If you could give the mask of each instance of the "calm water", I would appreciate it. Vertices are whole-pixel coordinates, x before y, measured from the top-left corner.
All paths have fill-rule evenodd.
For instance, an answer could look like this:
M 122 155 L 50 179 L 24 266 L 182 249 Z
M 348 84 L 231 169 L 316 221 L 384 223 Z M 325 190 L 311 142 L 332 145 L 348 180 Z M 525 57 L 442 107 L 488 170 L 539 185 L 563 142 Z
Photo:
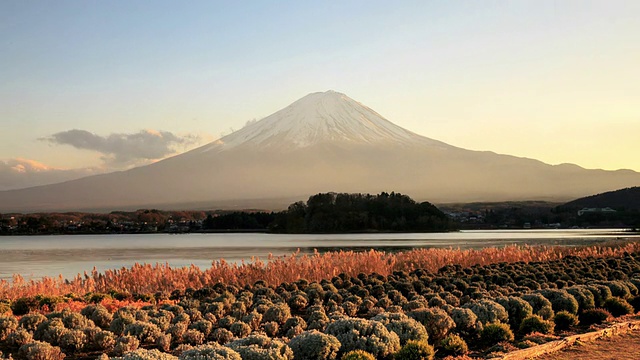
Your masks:
M 510 244 L 543 244 L 572 246 L 635 237 L 617 230 L 524 230 L 510 231 L 500 230 L 496 231 L 468 231 L 448 233 L 362 234 L 302 235 L 258 234 L 182 234 L 100 235 L 16 236 L 0 237 L 0 279 L 10 279 L 13 274 L 19 274 L 27 278 L 62 275 L 66 279 L 90 270 L 95 266 L 98 271 L 128 267 L 135 263 L 166 263 L 176 267 L 195 265 L 201 268 L 209 267 L 212 261 L 222 258 L 229 262 L 248 260 L 254 255 L 265 259 L 269 254 L 278 255 L 291 254 L 299 249 L 303 253 L 312 253 L 316 249 L 321 252 L 332 250 L 364 250 L 372 248 L 388 251 L 394 251 L 413 248 L 446 247 L 474 248 L 504 246 Z

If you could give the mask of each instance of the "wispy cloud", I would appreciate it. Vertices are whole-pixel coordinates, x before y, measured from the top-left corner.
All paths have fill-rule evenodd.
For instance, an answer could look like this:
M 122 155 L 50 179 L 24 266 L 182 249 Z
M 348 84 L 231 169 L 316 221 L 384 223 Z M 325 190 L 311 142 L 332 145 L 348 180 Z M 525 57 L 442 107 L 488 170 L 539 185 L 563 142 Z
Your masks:
M 121 133 L 113 133 L 107 136 L 101 136 L 85 130 L 72 129 L 67 131 L 59 132 L 39 140 L 58 145 L 69 145 L 78 149 L 95 151 L 102 154 L 102 159 L 108 166 L 118 168 L 150 162 L 175 154 L 189 146 L 200 142 L 200 136 L 192 134 L 178 135 L 168 131 L 146 130 L 131 134 Z
M 94 168 L 72 169 L 63 169 L 55 168 L 34 160 L 21 158 L 16 158 L 7 160 L 0 160 L 0 191 L 37 186 L 67 181 L 95 174 L 102 173 L 101 169 Z

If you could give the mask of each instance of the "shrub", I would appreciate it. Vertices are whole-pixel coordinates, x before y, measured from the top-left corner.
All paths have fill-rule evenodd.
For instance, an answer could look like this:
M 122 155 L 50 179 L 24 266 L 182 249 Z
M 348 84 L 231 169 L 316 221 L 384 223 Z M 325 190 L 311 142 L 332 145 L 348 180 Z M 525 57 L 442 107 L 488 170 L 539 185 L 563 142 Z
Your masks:
M 612 318 L 612 315 L 607 310 L 600 308 L 596 308 L 594 309 L 586 310 L 579 316 L 580 322 L 583 326 L 588 326 L 596 324 L 600 324 Z
M 28 343 L 33 342 L 33 337 L 31 333 L 24 329 L 20 328 L 12 332 L 7 336 L 6 341 L 9 346 L 16 348 L 18 348 Z
M 37 313 L 31 313 L 21 317 L 18 323 L 19 327 L 31 332 L 35 331 L 37 329 L 38 325 L 47 320 L 47 319 L 44 315 Z
M 376 360 L 376 358 L 371 354 L 365 351 L 361 350 L 352 350 L 345 354 L 344 355 L 341 359 L 342 360 Z
M 590 309 L 595 308 L 595 298 L 592 292 L 585 286 L 574 286 L 566 289 L 566 291 L 574 297 L 578 303 L 580 311 L 582 311 Z
M 211 335 L 211 338 L 219 344 L 223 345 L 229 342 L 233 339 L 233 333 L 230 331 L 223 328 L 218 328 L 213 331 Z
M 439 345 L 439 354 L 446 356 L 459 356 L 464 355 L 468 352 L 468 348 L 467 344 L 459 335 L 451 334 L 441 341 Z
M 230 342 L 228 346 L 240 354 L 242 359 L 259 360 L 294 360 L 293 351 L 287 345 L 280 341 L 263 335 L 250 335 L 248 337 Z
M 115 354 L 124 354 L 128 352 L 135 351 L 140 345 L 139 341 L 136 337 L 125 335 L 126 336 L 119 337 L 116 342 L 114 349 Z
M 193 345 L 193 346 L 200 345 L 204 343 L 205 337 L 203 333 L 195 329 L 187 329 L 182 336 L 182 342 L 186 344 Z
M 87 343 L 87 337 L 83 331 L 79 330 L 69 330 L 67 329 L 60 338 L 60 345 L 63 349 L 68 350 L 73 352 L 82 349 Z
M 483 324 L 491 323 L 500 321 L 506 323 L 508 320 L 508 314 L 506 310 L 503 306 L 496 302 L 491 300 L 486 299 L 482 299 L 476 302 L 464 304 L 462 307 L 464 308 L 468 308 L 477 316 L 478 320 Z
M 549 334 L 553 333 L 554 328 L 555 324 L 551 321 L 542 319 L 539 315 L 530 315 L 521 322 L 519 329 L 519 333 L 523 335 L 529 334 L 533 332 L 538 332 L 544 334 Z
M 61 337 L 66 330 L 60 318 L 53 318 L 43 322 L 38 325 L 38 327 L 34 333 L 34 339 L 47 342 L 53 345 L 58 345 Z
M 230 330 L 233 335 L 240 338 L 248 336 L 251 332 L 252 331 L 251 327 L 247 324 L 243 322 L 239 321 L 231 325 Z
M 340 353 L 345 353 L 354 350 L 363 350 L 372 354 L 377 358 L 387 358 L 397 351 L 400 347 L 400 340 L 396 334 L 388 331 L 384 325 L 379 322 L 362 319 L 350 318 L 336 320 L 336 321 L 328 325 L 325 333 L 335 336 L 341 343 Z
M 213 323 L 211 321 L 205 320 L 200 320 L 193 323 L 188 327 L 191 329 L 195 329 L 203 333 L 206 338 L 211 332 L 213 327 Z M 233 327 L 233 324 L 230 326 Z
M 371 320 L 380 322 L 390 331 L 395 333 L 399 337 L 401 347 L 410 340 L 418 340 L 427 341 L 429 336 L 425 327 L 420 323 L 414 319 L 400 313 L 382 313 L 372 318 Z
M 529 316 L 533 314 L 533 308 L 529 303 L 522 299 L 518 297 L 508 296 L 510 297 L 501 297 L 496 299 L 496 302 L 504 307 L 508 314 L 508 322 L 512 329 L 518 329 L 523 320 Z
M 182 360 L 242 360 L 240 354 L 230 348 L 218 345 L 212 344 L 206 344 L 185 351 L 180 354 L 179 359 Z
M 124 331 L 124 335 L 128 335 L 136 337 L 140 342 L 142 344 L 154 344 L 156 340 L 163 332 L 154 324 L 145 322 L 137 321 L 133 323 L 126 326 Z
M 480 341 L 488 347 L 492 346 L 504 341 L 513 341 L 515 336 L 507 324 L 499 323 L 492 323 L 485 326 L 480 333 Z
M 95 348 L 100 351 L 109 352 L 115 346 L 116 342 L 116 338 L 114 334 L 108 331 L 100 331 L 93 335 L 92 343 Z
M 526 294 L 520 297 L 526 301 L 532 306 L 534 314 L 540 315 L 543 319 L 548 320 L 553 317 L 554 313 L 551 302 L 547 298 L 537 292 L 532 294 Z
M 559 330 L 567 330 L 574 326 L 578 325 L 579 321 L 577 316 L 566 311 L 561 311 L 556 314 L 554 318 L 555 327 Z
M 566 290 L 550 289 L 545 289 L 543 290 L 539 290 L 538 292 L 550 301 L 554 312 L 567 311 L 574 314 L 578 313 L 579 306 L 577 300 L 570 294 Z
M 14 316 L 10 315 L 4 316 L 0 315 L 0 341 L 4 341 L 10 333 L 17 329 L 18 325 L 18 321 Z
M 449 332 L 455 327 L 455 323 L 451 317 L 443 310 L 439 308 L 424 308 L 409 312 L 407 315 L 416 320 L 424 326 L 427 331 L 429 338 L 430 339 L 435 342 L 444 339 Z
M 411 340 L 406 344 L 395 354 L 394 358 L 397 360 L 432 360 L 435 353 L 433 347 L 425 341 L 415 341 Z
M 311 331 L 306 331 L 292 338 L 288 345 L 293 351 L 295 359 L 322 360 L 336 360 L 341 344 L 335 336 L 324 334 L 315 330 Z
M 616 317 L 620 316 L 634 313 L 634 309 L 624 298 L 613 297 L 606 300 L 604 305 L 606 310 L 608 310 L 612 315 Z
M 117 360 L 178 360 L 178 358 L 170 354 L 163 353 L 155 349 L 151 350 L 141 349 L 137 349 L 139 350 L 131 351 L 126 353 L 121 357 L 111 358 Z
M 594 284 L 589 286 L 588 284 L 587 289 L 593 294 L 595 307 L 603 307 L 605 301 L 609 298 L 613 296 L 611 290 L 608 286 L 601 284 Z
M 62 352 L 60 348 L 51 345 L 45 342 L 38 341 L 34 341 L 23 345 L 19 348 L 18 355 L 22 358 L 28 360 L 61 360 L 65 358 L 65 356 Z
M 466 308 L 454 308 L 451 312 L 451 317 L 455 324 L 455 328 L 458 333 L 468 336 L 476 332 L 477 316 L 470 309 Z
M 263 322 L 275 322 L 282 326 L 285 323 L 287 319 L 291 317 L 290 309 L 288 305 L 284 303 L 278 303 L 280 304 L 275 304 L 268 308 L 263 317 Z

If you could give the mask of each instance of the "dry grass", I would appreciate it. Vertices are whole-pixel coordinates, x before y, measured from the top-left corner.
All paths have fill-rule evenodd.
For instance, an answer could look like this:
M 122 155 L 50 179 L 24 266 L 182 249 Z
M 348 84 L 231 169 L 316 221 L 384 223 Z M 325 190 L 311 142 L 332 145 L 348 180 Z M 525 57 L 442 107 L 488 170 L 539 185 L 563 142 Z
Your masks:
M 342 251 L 308 255 L 293 254 L 289 256 L 271 257 L 266 262 L 254 257 L 249 262 L 238 264 L 230 264 L 223 260 L 215 261 L 210 268 L 202 270 L 197 267 L 172 268 L 166 264 L 136 264 L 132 267 L 98 273 L 95 269 L 91 272 L 70 280 L 64 280 L 61 276 L 28 281 L 17 275 L 13 276 L 13 281 L 0 280 L 0 299 L 14 299 L 41 294 L 51 296 L 73 293 L 81 295 L 91 292 L 106 292 L 112 290 L 123 292 L 147 294 L 162 291 L 169 292 L 176 289 L 199 288 L 221 282 L 241 285 L 252 284 L 259 280 L 275 285 L 304 278 L 311 281 L 317 281 L 335 276 L 342 273 L 354 276 L 360 273 L 375 273 L 386 275 L 399 270 L 410 271 L 420 268 L 435 271 L 446 265 L 457 264 L 465 267 L 477 264 L 483 265 L 501 262 L 529 262 L 555 260 L 570 255 L 584 257 L 600 257 L 621 256 L 625 253 L 640 252 L 640 243 L 628 242 L 614 245 L 601 245 L 581 247 L 521 246 L 514 245 L 501 248 L 488 248 L 476 250 L 444 249 L 418 249 L 405 252 L 389 253 L 372 250 L 365 252 Z

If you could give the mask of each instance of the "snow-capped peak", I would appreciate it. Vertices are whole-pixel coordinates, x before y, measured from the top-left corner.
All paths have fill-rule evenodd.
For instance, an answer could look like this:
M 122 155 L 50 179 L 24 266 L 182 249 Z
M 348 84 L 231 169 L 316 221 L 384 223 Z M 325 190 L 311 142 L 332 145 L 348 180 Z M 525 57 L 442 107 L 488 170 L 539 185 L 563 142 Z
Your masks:
M 205 151 L 215 148 L 225 150 L 241 146 L 250 145 L 264 148 L 269 147 L 306 147 L 325 142 L 339 142 L 355 144 L 392 143 L 411 143 L 422 142 L 430 140 L 393 124 L 371 109 L 341 93 L 331 90 L 324 92 L 312 93 L 300 99 L 283 109 L 261 120 L 249 125 L 218 140 L 203 149 Z

